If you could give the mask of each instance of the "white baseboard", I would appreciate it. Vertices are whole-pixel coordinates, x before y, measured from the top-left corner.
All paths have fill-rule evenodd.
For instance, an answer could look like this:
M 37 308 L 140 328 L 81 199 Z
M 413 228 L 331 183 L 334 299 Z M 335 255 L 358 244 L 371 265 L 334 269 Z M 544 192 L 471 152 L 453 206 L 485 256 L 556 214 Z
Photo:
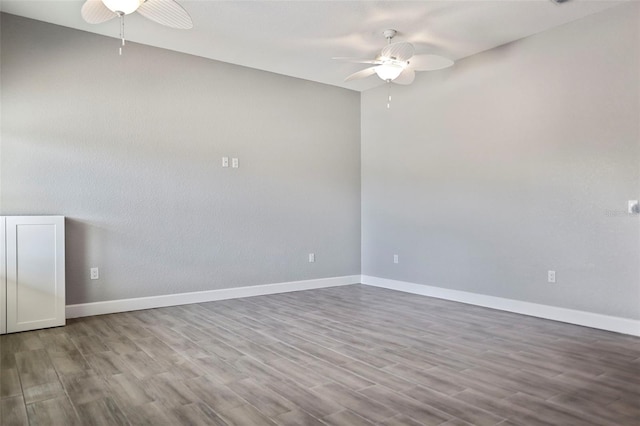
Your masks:
M 297 291 L 356 284 L 360 283 L 360 275 L 347 276 L 298 281 L 223 289 L 165 295 L 79 304 L 66 306 L 66 318 L 73 318 L 122 312 L 179 305 L 240 298 Z
M 636 336 L 640 336 L 640 321 L 557 307 L 437 287 L 364 275 L 347 276 L 270 284 L 233 288 L 126 299 L 71 305 L 66 305 L 66 318 L 73 318 L 155 308 L 273 294 L 348 285 L 361 283 L 367 285 L 453 301 L 516 313 Z
M 361 280 L 362 284 L 448 300 L 511 312 L 547 319 L 636 336 L 640 336 L 640 320 L 635 320 L 581 311 L 509 299 L 419 284 L 369 276 L 362 275 Z

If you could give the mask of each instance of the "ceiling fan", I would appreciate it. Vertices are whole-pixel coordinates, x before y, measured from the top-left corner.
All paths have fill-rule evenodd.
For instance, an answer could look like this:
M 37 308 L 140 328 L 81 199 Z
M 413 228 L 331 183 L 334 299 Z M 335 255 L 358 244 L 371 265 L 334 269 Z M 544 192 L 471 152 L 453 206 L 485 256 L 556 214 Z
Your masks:
M 86 0 L 81 9 L 81 15 L 86 22 L 93 24 L 97 24 L 105 22 L 114 18 L 119 17 L 121 22 L 121 32 L 120 34 L 123 47 L 125 43 L 124 34 L 124 16 L 132 13 L 137 12 L 146 18 L 165 26 L 178 29 L 189 29 L 193 28 L 193 23 L 190 16 L 183 7 L 173 0 Z M 120 54 L 122 54 L 122 48 L 120 48 Z
M 343 58 L 339 57 L 333 59 L 350 61 L 358 63 L 373 64 L 373 66 L 364 69 L 348 76 L 345 81 L 368 77 L 375 74 L 381 79 L 385 81 L 405 85 L 411 84 L 415 78 L 415 71 L 430 71 L 442 69 L 451 66 L 454 62 L 450 59 L 438 55 L 426 54 L 422 54 L 414 55 L 415 50 L 413 45 L 408 42 L 400 42 L 392 43 L 391 41 L 398 32 L 393 29 L 388 29 L 382 32 L 388 43 L 374 59 Z

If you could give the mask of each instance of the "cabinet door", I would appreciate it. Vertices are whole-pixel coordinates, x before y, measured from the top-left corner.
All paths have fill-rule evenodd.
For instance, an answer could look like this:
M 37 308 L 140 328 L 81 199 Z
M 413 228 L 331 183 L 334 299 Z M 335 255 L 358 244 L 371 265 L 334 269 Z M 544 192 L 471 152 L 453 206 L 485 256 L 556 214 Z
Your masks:
M 6 266 L 5 259 L 6 261 L 5 250 L 6 245 L 5 232 L 5 217 L 0 217 L 0 334 L 6 334 L 6 320 L 7 316 L 6 305 Z
M 65 321 L 65 250 L 64 217 L 56 216 L 27 216 L 15 217 L 7 216 L 6 220 L 7 316 L 6 326 L 8 332 L 15 332 L 64 325 Z

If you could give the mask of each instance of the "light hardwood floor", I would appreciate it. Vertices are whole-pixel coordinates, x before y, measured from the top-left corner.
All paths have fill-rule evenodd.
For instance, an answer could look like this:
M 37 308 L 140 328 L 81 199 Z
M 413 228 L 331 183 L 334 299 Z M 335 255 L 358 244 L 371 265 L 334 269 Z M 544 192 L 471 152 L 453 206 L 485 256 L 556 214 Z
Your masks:
M 2 425 L 274 425 L 497 425 L 640 425 L 640 339 L 633 337 L 366 286 L 350 286 L 108 315 L 71 320 L 66 327 L 1 336 L 0 345 Z

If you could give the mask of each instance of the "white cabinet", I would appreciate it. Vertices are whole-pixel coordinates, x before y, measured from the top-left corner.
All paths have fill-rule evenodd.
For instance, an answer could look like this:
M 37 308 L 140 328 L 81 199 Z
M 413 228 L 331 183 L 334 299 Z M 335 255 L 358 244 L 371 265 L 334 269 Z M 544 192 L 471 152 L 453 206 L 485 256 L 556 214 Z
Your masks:
M 0 332 L 8 333 L 65 325 L 65 245 L 64 216 L 6 216 L 1 218 L 0 242 L 2 247 L 0 261 L 0 321 Z
M 6 333 L 6 262 L 6 218 L 1 216 L 0 217 L 0 334 Z

